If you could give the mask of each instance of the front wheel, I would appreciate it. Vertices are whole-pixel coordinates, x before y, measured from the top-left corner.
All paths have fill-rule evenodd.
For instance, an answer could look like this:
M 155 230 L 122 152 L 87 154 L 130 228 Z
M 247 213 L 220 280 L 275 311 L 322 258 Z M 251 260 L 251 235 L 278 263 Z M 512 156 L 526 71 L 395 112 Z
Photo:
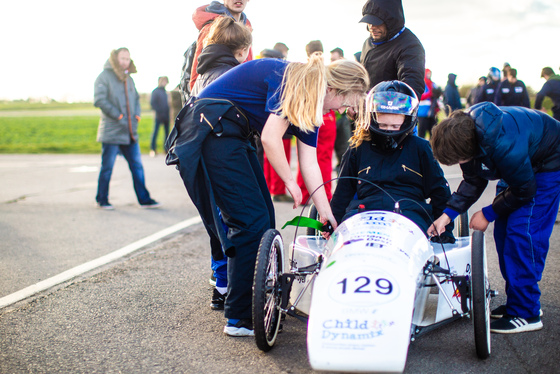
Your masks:
M 474 328 L 475 343 L 477 355 L 480 359 L 485 359 L 489 357 L 491 352 L 490 323 L 490 305 L 491 293 L 488 276 L 487 267 L 487 262 L 484 239 L 484 233 L 480 231 L 474 231 L 472 236 L 471 247 L 471 311 L 473 320 Z
M 253 287 L 253 299 L 252 306 L 253 324 L 256 343 L 259 349 L 266 352 L 271 350 L 276 340 L 280 325 L 281 319 L 280 307 L 281 303 L 281 277 L 283 270 L 283 244 L 281 235 L 276 229 L 268 229 L 262 237 L 257 256 L 255 268 Z
M 319 215 L 317 209 L 314 204 L 312 204 L 309 209 L 308 217 L 317 220 L 319 220 Z M 312 227 L 308 227 L 307 230 L 307 235 L 312 236 L 321 236 L 321 232 Z

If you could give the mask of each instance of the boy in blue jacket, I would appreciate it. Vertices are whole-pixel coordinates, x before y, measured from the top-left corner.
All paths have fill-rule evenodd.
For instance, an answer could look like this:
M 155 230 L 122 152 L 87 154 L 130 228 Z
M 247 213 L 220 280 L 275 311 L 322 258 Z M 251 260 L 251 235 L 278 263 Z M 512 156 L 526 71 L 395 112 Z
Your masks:
M 435 128 L 431 142 L 436 159 L 446 165 L 461 164 L 464 179 L 449 201 L 443 214 L 428 231 L 431 235 L 442 231 L 444 226 L 460 213 L 464 212 L 478 200 L 490 180 L 499 179 L 496 196 L 492 204 L 473 214 L 470 227 L 477 230 L 485 231 L 489 223 L 495 221 L 494 236 L 502 275 L 506 283 L 507 303 L 492 311 L 492 317 L 500 319 L 491 323 L 491 331 L 497 333 L 516 333 L 542 329 L 539 282 L 543 272 L 550 238 L 558 211 L 560 195 L 560 122 L 541 112 L 521 107 L 498 107 L 492 103 L 485 102 L 473 106 L 468 113 L 457 111 Z

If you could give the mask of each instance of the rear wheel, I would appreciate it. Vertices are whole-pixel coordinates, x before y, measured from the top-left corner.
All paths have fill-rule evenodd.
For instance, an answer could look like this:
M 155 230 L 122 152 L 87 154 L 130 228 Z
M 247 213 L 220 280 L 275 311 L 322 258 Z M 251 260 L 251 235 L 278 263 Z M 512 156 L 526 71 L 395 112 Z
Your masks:
M 471 311 L 473 320 L 474 328 L 475 343 L 477 355 L 480 359 L 485 359 L 489 357 L 491 352 L 490 323 L 490 305 L 491 293 L 488 276 L 487 267 L 487 261 L 484 240 L 484 233 L 480 231 L 474 231 L 472 236 L 471 247 Z
M 268 229 L 262 237 L 257 256 L 255 268 L 253 288 L 253 324 L 256 343 L 259 349 L 266 352 L 272 348 L 276 340 L 280 325 L 281 317 L 280 309 L 281 301 L 281 277 L 283 269 L 283 243 L 280 233 L 274 229 Z

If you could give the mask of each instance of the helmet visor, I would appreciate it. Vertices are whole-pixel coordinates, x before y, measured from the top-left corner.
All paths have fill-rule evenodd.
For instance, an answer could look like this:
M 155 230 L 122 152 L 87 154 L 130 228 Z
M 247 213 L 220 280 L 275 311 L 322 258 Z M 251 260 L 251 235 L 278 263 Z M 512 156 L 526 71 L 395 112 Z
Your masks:
M 417 109 L 418 105 L 418 100 L 415 98 L 399 92 L 389 91 L 385 91 L 381 92 L 374 92 L 370 109 L 371 112 L 380 113 L 401 114 L 409 116 L 413 115 Z

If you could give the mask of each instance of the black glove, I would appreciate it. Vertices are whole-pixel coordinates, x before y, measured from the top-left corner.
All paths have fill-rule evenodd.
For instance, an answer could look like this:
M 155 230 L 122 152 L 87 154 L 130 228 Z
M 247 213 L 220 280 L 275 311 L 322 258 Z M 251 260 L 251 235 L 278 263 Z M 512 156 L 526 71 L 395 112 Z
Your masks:
M 439 236 L 434 236 L 430 238 L 431 241 L 437 243 L 447 244 L 451 244 L 455 243 L 455 238 L 452 236 L 450 236 L 443 234 Z

